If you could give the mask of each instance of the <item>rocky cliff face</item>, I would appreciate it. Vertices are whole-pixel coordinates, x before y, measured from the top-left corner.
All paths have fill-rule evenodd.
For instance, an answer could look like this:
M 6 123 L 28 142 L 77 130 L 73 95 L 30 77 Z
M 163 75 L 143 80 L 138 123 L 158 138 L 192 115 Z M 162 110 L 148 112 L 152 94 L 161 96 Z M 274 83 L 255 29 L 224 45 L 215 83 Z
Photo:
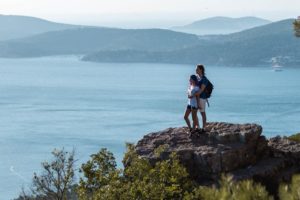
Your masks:
M 187 128 L 171 128 L 158 132 L 145 135 L 143 139 L 138 142 L 136 146 L 136 150 L 139 155 L 148 159 L 153 165 L 157 161 L 168 158 L 171 152 L 176 152 L 183 165 L 185 165 L 191 177 L 199 183 L 205 185 L 213 184 L 217 182 L 221 174 L 226 173 L 231 174 L 235 180 L 253 179 L 262 183 L 273 193 L 279 182 L 289 180 L 292 175 L 300 171 L 300 144 L 289 140 L 285 138 L 277 137 L 268 140 L 262 135 L 262 127 L 254 124 L 209 123 L 205 131 L 207 132 L 190 136 Z M 154 151 L 159 147 L 163 150 L 158 158 Z

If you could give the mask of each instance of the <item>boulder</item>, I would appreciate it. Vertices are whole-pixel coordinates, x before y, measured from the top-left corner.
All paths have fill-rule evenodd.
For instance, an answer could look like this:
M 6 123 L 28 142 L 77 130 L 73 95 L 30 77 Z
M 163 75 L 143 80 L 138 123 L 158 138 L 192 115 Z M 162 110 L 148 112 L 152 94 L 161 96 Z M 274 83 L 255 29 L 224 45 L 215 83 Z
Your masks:
M 272 180 L 272 184 L 290 178 L 292 174 L 300 171 L 300 144 L 289 140 L 286 138 L 277 137 L 267 140 L 262 134 L 262 126 L 255 124 L 234 124 L 222 122 L 216 122 L 212 123 L 208 123 L 205 132 L 199 132 L 193 135 L 190 134 L 187 127 L 171 128 L 158 132 L 147 134 L 138 142 L 135 148 L 136 152 L 142 157 L 147 158 L 153 166 L 157 161 L 166 159 L 173 151 L 177 154 L 181 162 L 186 168 L 192 178 L 200 184 L 206 185 L 218 182 L 220 175 L 225 173 L 232 175 L 235 180 L 253 179 L 264 183 L 264 180 Z M 158 156 L 156 151 L 160 147 L 160 155 Z

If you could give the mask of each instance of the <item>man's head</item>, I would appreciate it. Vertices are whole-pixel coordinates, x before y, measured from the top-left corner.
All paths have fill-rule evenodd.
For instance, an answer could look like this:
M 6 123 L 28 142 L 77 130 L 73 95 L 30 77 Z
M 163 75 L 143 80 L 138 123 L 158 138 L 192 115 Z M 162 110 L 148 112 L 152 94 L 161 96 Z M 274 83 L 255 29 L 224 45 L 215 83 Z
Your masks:
M 204 76 L 205 74 L 205 69 L 203 65 L 202 64 L 198 64 L 196 68 L 196 73 L 200 76 Z

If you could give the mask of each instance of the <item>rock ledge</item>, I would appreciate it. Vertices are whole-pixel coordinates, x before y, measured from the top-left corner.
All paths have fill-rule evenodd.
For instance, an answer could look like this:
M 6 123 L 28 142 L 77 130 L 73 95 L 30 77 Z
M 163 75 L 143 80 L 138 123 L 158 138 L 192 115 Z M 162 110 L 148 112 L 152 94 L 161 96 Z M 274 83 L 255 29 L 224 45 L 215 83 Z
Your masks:
M 205 133 L 189 136 L 187 128 L 183 127 L 179 128 L 169 128 L 159 132 L 147 134 L 136 144 L 136 151 L 139 155 L 148 159 L 153 164 L 160 160 L 167 159 L 171 152 L 176 152 L 183 165 L 186 167 L 191 177 L 199 183 L 205 185 L 212 184 L 217 182 L 221 174 L 228 173 L 232 175 L 235 180 L 253 179 L 263 183 L 270 188 L 282 181 L 289 180 L 292 175 L 300 171 L 300 144 L 289 140 L 285 138 L 277 137 L 268 140 L 262 135 L 262 126 L 255 124 L 233 124 L 222 122 L 216 122 L 214 123 L 208 123 Z M 163 147 L 162 152 L 158 158 L 154 151 L 159 147 Z

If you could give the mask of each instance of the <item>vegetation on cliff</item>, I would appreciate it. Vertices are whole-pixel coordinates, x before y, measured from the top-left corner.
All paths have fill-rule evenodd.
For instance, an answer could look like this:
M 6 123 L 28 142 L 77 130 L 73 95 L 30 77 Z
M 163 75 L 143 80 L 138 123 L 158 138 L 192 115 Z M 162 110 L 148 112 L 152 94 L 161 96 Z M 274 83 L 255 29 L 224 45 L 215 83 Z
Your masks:
M 288 137 L 288 139 L 293 141 L 298 142 L 300 143 L 300 133 L 299 133 L 292 135 Z
M 90 160 L 83 164 L 80 169 L 82 175 L 78 184 L 74 184 L 74 152 L 70 153 L 63 150 L 57 150 L 53 151 L 54 160 L 49 163 L 44 161 L 43 165 L 43 172 L 39 175 L 35 174 L 33 180 L 33 186 L 29 195 L 24 193 L 17 200 L 31 200 L 68 200 L 103 200 L 101 199 L 109 200 L 122 199 L 126 200 L 139 199 L 177 199 L 192 200 L 196 199 L 211 200 L 215 199 L 234 200 L 249 200 L 253 199 L 260 200 L 268 200 L 273 198 L 266 190 L 263 186 L 250 180 L 246 180 L 238 182 L 233 181 L 230 176 L 223 176 L 219 184 L 212 187 L 200 186 L 191 179 L 185 168 L 180 162 L 177 156 L 173 153 L 168 159 L 157 162 L 154 166 L 150 164 L 148 160 L 139 156 L 134 149 L 134 145 L 128 144 L 126 153 L 123 159 L 124 169 L 118 169 L 114 155 L 106 149 L 101 149 L 98 153 L 91 155 Z M 281 185 L 279 197 L 283 200 L 295 200 L 300 198 L 300 176 L 294 176 L 290 185 L 287 184 Z M 155 153 L 158 155 L 162 152 L 159 148 Z

